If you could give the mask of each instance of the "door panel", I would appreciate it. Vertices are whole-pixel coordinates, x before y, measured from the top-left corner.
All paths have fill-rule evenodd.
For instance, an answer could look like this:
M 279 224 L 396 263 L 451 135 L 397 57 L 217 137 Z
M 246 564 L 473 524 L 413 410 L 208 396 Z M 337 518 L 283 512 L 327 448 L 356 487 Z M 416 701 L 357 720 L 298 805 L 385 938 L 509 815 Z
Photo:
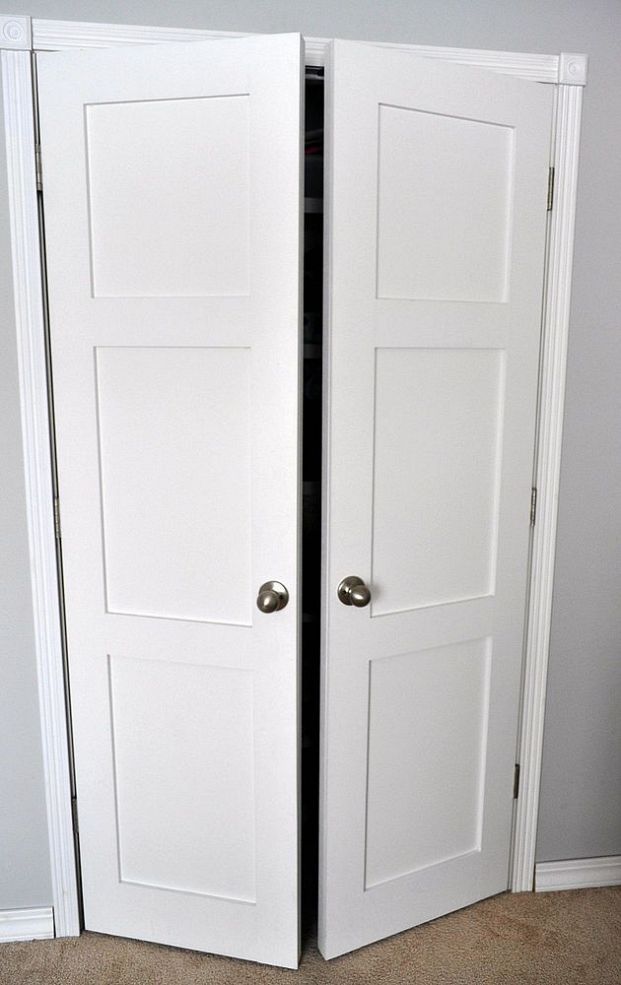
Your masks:
M 69 664 L 86 928 L 295 967 L 298 957 L 298 576 L 301 43 L 297 34 L 267 38 L 38 55 L 49 298 Z M 288 607 L 267 616 L 254 605 L 259 585 L 275 578 L 291 593 Z
M 101 471 L 102 521 L 107 608 L 111 612 L 251 626 L 253 606 L 251 576 L 250 347 L 106 347 L 95 348 L 95 377 Z M 201 449 L 202 469 L 196 469 L 197 449 Z
M 503 353 L 493 349 L 427 349 L 376 347 L 375 376 L 374 494 L 372 520 L 372 578 L 375 588 L 371 604 L 371 617 L 482 596 L 493 593 L 499 444 L 504 384 Z
M 327 129 L 326 218 L 329 265 L 327 280 L 325 543 L 324 571 L 320 911 L 320 948 L 329 958 L 507 888 L 528 550 L 553 87 L 365 45 L 335 41 L 326 82 Z M 348 575 L 359 575 L 372 590 L 369 607 L 342 605 L 335 589 Z
M 205 97 L 165 99 L 87 106 L 85 125 L 89 179 L 89 198 L 93 291 L 95 297 L 247 296 L 249 291 L 249 228 L 250 126 L 248 93 Z M 170 194 L 170 174 L 186 174 L 183 185 Z
M 446 114 L 380 104 L 378 126 L 378 192 L 377 297 L 389 299 L 503 301 L 506 289 L 513 149 L 513 128 Z M 422 151 L 432 145 L 433 157 Z M 410 261 L 415 250 L 416 265 Z M 468 196 L 463 193 L 467 181 Z
M 124 882 L 256 903 L 252 734 L 253 685 L 251 671 L 214 666 L 202 667 L 179 660 L 157 661 L 113 655 L 109 657 L 110 698 L 119 829 L 119 879 Z M 180 771 L 178 747 L 182 743 L 187 755 Z
M 489 693 L 490 641 L 484 638 L 370 661 L 368 785 L 365 889 L 481 848 L 482 785 L 485 763 Z M 428 788 L 423 801 L 419 795 L 427 779 L 428 761 L 412 751 L 425 749 L 434 733 L 443 736 L 434 751 L 434 768 L 443 781 Z M 439 695 L 441 700 L 429 701 L 432 695 Z

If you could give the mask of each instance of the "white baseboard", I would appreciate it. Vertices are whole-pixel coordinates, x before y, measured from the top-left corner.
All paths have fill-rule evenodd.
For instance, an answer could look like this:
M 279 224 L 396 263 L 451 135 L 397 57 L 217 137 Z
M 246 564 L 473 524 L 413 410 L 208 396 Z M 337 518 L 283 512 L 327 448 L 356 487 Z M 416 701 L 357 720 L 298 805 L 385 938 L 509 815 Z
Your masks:
M 600 887 L 621 885 L 621 855 L 613 856 L 540 863 L 535 865 L 535 892 Z
M 53 911 L 52 907 L 0 910 L 0 943 L 14 941 L 27 941 L 37 939 L 48 939 L 54 937 L 54 930 Z

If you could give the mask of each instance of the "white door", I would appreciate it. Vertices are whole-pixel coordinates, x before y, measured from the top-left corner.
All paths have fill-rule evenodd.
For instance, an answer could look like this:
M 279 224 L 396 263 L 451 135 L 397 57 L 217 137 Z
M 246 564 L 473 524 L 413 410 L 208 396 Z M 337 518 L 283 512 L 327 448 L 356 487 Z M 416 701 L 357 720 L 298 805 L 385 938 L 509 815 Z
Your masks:
M 71 696 L 86 928 L 294 967 L 298 959 L 298 460 L 299 396 L 301 40 L 297 34 L 168 46 L 38 55 L 49 297 Z M 289 590 L 288 606 L 261 613 L 255 603 L 260 585 L 275 579 Z
M 330 266 L 327 274 L 328 318 L 325 519 L 323 714 L 320 901 L 320 948 L 330 958 L 507 888 L 526 585 L 553 87 L 364 45 L 336 42 L 327 81 L 328 159 L 325 186 Z M 339 602 L 336 588 L 346 576 L 358 576 L 370 591 L 370 604 L 360 607 Z M 353 593 L 355 602 L 366 602 L 364 587 Z

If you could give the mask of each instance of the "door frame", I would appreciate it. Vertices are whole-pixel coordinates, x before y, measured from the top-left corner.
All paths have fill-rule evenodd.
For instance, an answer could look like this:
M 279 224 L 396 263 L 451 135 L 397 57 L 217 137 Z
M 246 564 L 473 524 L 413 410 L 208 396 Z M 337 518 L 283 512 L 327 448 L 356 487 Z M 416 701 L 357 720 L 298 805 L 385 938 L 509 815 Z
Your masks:
M 3 92 L 14 298 L 31 581 L 55 934 L 58 938 L 80 934 L 79 894 L 73 820 L 71 743 L 61 610 L 62 588 L 57 549 L 58 517 L 55 496 L 51 394 L 48 379 L 47 333 L 38 193 L 40 165 L 37 161 L 33 52 L 245 36 L 239 33 L 33 19 L 26 16 L 0 16 L 0 57 Z M 520 764 L 520 791 L 515 807 L 509 887 L 514 892 L 533 890 L 556 537 L 582 97 L 587 78 L 587 55 L 572 53 L 546 55 L 382 43 L 384 47 L 491 70 L 556 86 L 551 162 L 554 169 L 554 205 L 548 216 L 537 423 L 533 484 L 537 491 L 536 522 L 532 529 L 529 593 L 524 643 L 523 682 L 516 763 Z M 307 66 L 324 66 L 330 39 L 305 38 Z

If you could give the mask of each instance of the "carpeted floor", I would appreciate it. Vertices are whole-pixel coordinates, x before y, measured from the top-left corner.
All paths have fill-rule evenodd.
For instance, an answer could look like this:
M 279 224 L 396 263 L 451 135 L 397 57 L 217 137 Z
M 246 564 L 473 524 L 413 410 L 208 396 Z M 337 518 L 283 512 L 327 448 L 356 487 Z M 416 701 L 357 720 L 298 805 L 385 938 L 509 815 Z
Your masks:
M 621 887 L 540 894 L 502 895 L 327 963 L 323 960 L 311 942 L 306 946 L 299 972 L 285 971 L 255 964 L 90 933 L 76 939 L 0 945 L 0 985 L 252 985 L 341 985 L 396 985 L 401 982 L 410 985 L 529 985 L 621 985 Z

